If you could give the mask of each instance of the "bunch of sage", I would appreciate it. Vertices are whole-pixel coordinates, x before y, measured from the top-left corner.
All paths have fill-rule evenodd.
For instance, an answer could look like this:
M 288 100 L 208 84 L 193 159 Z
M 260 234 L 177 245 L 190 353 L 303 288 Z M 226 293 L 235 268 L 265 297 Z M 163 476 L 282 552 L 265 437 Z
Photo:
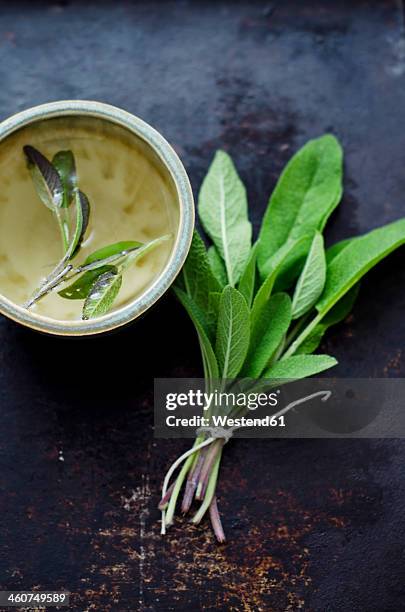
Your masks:
M 198 208 L 201 224 L 212 243 L 208 250 L 199 234 L 195 232 L 188 258 L 173 290 L 194 323 L 200 346 L 206 389 L 212 389 L 218 379 L 224 381 L 241 377 L 248 380 L 301 379 L 321 372 L 337 364 L 333 356 L 314 354 L 326 330 L 346 318 L 353 306 L 358 292 L 360 279 L 377 263 L 405 242 L 405 219 L 401 219 L 363 235 L 341 241 L 326 249 L 322 233 L 329 217 L 341 200 L 343 156 L 340 144 L 331 134 L 309 142 L 293 156 L 282 173 L 270 198 L 257 241 L 252 246 L 252 229 L 249 221 L 246 191 L 229 156 L 223 151 L 217 152 L 201 187 Z M 202 503 L 191 521 L 198 524 L 208 510 L 218 542 L 225 540 L 216 500 L 216 488 L 224 440 L 212 437 L 207 433 L 196 438 L 194 446 L 174 463 L 166 475 L 159 507 L 162 512 L 162 534 L 173 521 L 178 497 L 185 484 L 181 512 L 188 512 L 194 498 Z M 178 466 L 182 466 L 172 485 L 170 480 Z
M 62 298 L 74 300 L 84 300 L 81 319 L 86 320 L 104 315 L 111 309 L 122 285 L 123 272 L 150 252 L 163 242 L 170 239 L 170 235 L 165 235 L 146 243 L 135 241 L 122 241 L 107 245 L 88 255 L 81 265 L 73 265 L 72 260 L 79 254 L 90 219 L 90 206 L 89 199 L 79 188 L 74 154 L 70 150 L 56 152 L 51 162 L 39 151 L 30 145 L 25 145 L 24 152 L 37 194 L 44 205 L 52 211 L 58 223 L 62 241 L 63 257 L 42 282 L 24 306 L 29 308 L 52 291 L 57 290 Z

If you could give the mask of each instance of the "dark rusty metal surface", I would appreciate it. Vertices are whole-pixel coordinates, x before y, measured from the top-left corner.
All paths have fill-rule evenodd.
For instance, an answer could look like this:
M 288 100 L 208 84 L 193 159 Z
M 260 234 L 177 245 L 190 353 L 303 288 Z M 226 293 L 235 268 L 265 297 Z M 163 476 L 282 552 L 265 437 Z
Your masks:
M 9 589 L 68 589 L 73 593 L 71 610 L 241 610 L 341 612 L 401 611 L 405 609 L 405 444 L 401 441 L 239 441 L 229 444 L 224 455 L 219 500 L 229 543 L 217 547 L 209 528 L 177 522 L 165 539 L 160 539 L 157 506 L 163 471 L 186 445 L 177 441 L 153 441 L 151 405 L 153 376 L 200 374 L 197 346 L 189 321 L 169 295 L 138 324 L 107 338 L 70 341 L 40 336 L 1 319 L 0 418 L 0 586 Z M 329 242 L 366 230 L 405 214 L 405 47 L 402 2 L 170 2 L 2 3 L 0 17 L 0 118 L 37 103 L 64 98 L 98 99 L 126 108 L 153 124 L 173 143 L 188 168 L 196 192 L 216 147 L 229 149 L 246 183 L 256 230 L 271 189 L 286 159 L 307 139 L 329 130 L 338 135 L 346 150 L 345 197 L 327 232 Z M 323 348 L 339 358 L 338 376 L 404 376 L 405 300 L 404 250 L 400 251 L 368 277 L 351 318 L 328 334 Z

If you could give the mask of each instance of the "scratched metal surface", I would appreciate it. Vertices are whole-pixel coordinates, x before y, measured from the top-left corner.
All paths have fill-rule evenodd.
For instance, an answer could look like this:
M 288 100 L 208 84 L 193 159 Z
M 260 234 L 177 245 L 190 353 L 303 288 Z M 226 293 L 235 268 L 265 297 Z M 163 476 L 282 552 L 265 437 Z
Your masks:
M 405 610 L 405 475 L 405 444 L 401 441 L 237 441 L 226 448 L 218 496 L 229 543 L 217 547 L 209 529 L 178 522 L 162 541 L 156 508 L 163 471 L 186 445 L 178 441 L 153 441 L 151 406 L 153 376 L 200 374 L 197 344 L 187 317 L 169 296 L 139 323 L 111 337 L 80 341 L 57 340 L 29 332 L 4 319 L 0 320 L 0 482 L 0 587 L 10 589 L 68 589 L 73 593 L 71 610 L 241 610 L 341 612 Z M 230 150 L 247 185 L 256 230 L 270 190 L 286 159 L 307 139 L 328 130 L 338 135 L 346 150 L 345 197 L 326 234 L 330 241 L 361 232 L 405 214 L 405 47 L 402 5 L 398 2 L 209 2 L 2 3 L 0 15 L 0 118 L 41 102 L 66 98 L 88 98 L 106 101 L 134 112 L 161 130 L 180 152 L 196 191 L 216 147 Z M 404 376 L 403 342 L 405 337 L 404 250 L 383 263 L 365 282 L 353 315 L 328 335 L 323 347 L 341 361 L 335 374 L 355 376 Z

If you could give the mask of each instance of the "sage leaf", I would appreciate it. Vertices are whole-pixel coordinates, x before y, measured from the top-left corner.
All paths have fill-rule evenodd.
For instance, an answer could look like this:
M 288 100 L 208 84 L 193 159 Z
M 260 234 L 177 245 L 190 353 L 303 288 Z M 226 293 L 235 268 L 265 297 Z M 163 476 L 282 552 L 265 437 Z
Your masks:
M 405 218 L 394 222 L 374 230 L 354 240 L 343 249 L 330 263 L 328 267 L 325 288 L 316 306 L 320 315 L 326 314 L 340 299 L 349 290 L 375 265 L 397 248 L 405 243 Z
M 254 299 L 251 314 L 251 323 L 252 329 L 256 324 L 256 322 L 263 308 L 270 297 L 276 280 L 281 268 L 285 262 L 296 250 L 300 249 L 304 238 L 289 242 L 282 246 L 272 257 L 270 263 L 268 275 L 260 287 Z
M 227 275 L 224 263 L 221 257 L 218 252 L 217 248 L 213 245 L 209 247 L 207 252 L 208 260 L 212 272 L 218 281 L 222 289 L 228 282 Z
M 321 322 L 329 327 L 337 324 L 344 320 L 348 316 L 351 311 L 358 296 L 360 288 L 360 281 L 348 291 L 328 312 L 323 318 Z
M 60 208 L 63 203 L 63 184 L 57 171 L 45 156 L 36 149 L 29 145 L 24 145 L 23 150 L 27 160 L 27 165 L 32 177 L 35 188 L 42 202 L 55 213 L 55 209 Z
M 210 337 L 215 338 L 217 327 L 219 313 L 219 309 L 221 296 L 221 292 L 210 292 L 208 300 L 207 319 L 210 333 Z
M 36 302 L 56 287 L 59 283 L 63 282 L 68 273 L 72 270 L 73 266 L 69 262 L 76 254 L 79 248 L 89 217 L 89 206 L 86 196 L 77 190 L 75 193 L 75 227 L 73 235 L 67 247 L 65 254 L 55 267 L 41 283 L 26 303 L 24 307 L 29 308 Z
M 353 241 L 358 237 L 353 237 L 355 238 L 350 238 L 344 239 L 334 244 L 328 248 L 326 250 L 325 255 L 326 259 L 326 263 L 328 264 L 345 248 Z
M 61 297 L 74 300 L 79 299 L 86 299 L 96 279 L 103 274 L 110 271 L 118 272 L 117 268 L 112 266 L 102 266 L 86 272 L 72 284 L 58 292 Z
M 121 265 L 122 269 L 124 270 L 136 262 L 143 258 L 143 257 L 157 248 L 162 244 L 172 238 L 172 234 L 167 234 L 151 240 L 147 243 L 143 244 L 141 247 L 132 249 L 127 252 L 125 252 L 123 261 Z M 111 263 L 115 256 L 110 256 L 112 257 L 104 259 L 104 263 Z M 91 266 L 92 264 L 88 264 Z
M 216 353 L 223 380 L 236 377 L 241 369 L 248 351 L 250 334 L 249 311 L 245 299 L 240 292 L 231 286 L 226 286 L 222 292 L 220 301 L 217 334 L 216 345 Z
M 304 341 L 295 352 L 297 355 L 313 353 L 318 348 L 327 329 L 333 325 L 336 325 L 345 319 L 351 311 L 359 293 L 360 287 L 360 283 L 356 284 L 329 310 L 318 325 L 317 324 Z
M 244 296 L 249 307 L 250 308 L 252 304 L 255 291 L 256 281 L 256 268 L 257 254 L 258 242 L 252 248 L 245 269 L 242 274 L 241 278 L 238 285 L 238 289 L 242 294 Z
M 333 258 L 327 268 L 327 276 L 324 290 L 316 306 L 318 314 L 315 318 L 292 344 L 286 352 L 283 359 L 288 357 L 297 351 L 299 347 L 336 303 L 371 269 L 378 263 L 397 248 L 405 244 L 405 219 L 400 219 L 354 239 Z
M 262 278 L 268 274 L 268 262 L 273 255 L 287 240 L 299 238 L 306 235 L 310 237 L 306 245 L 309 249 L 311 238 L 315 230 L 322 231 L 328 218 L 339 202 L 342 194 L 342 150 L 336 138 L 328 134 L 310 141 L 295 154 L 285 168 L 270 199 L 263 221 L 259 236 L 258 265 Z
M 175 286 L 173 289 L 177 297 L 188 313 L 196 329 L 199 340 L 201 352 L 203 357 L 204 373 L 207 380 L 219 379 L 219 372 L 217 360 L 213 348 L 206 331 L 206 320 L 202 311 L 188 295 L 179 288 Z
M 327 329 L 328 328 L 321 323 L 315 327 L 304 341 L 298 348 L 295 352 L 296 355 L 303 354 L 311 354 L 317 349 L 320 344 Z
M 109 270 L 98 277 L 93 284 L 83 306 L 82 317 L 83 320 L 87 320 L 104 315 L 109 311 L 114 301 L 117 296 L 122 284 L 122 278 L 121 274 L 117 274 L 114 270 Z
M 75 192 L 77 188 L 77 178 L 75 162 L 73 154 L 70 150 L 65 151 L 60 151 L 56 153 L 52 160 L 52 165 L 58 172 L 63 188 L 63 200 L 61 206 L 65 208 L 69 207 L 73 201 Z
M 314 328 L 295 352 L 295 354 L 309 354 L 315 351 L 321 342 L 324 335 L 328 328 L 339 323 L 345 319 L 351 311 L 359 293 L 360 283 L 358 283 L 335 304 L 331 309 Z
M 87 230 L 90 214 L 90 205 L 87 196 L 79 190 L 75 190 L 75 199 L 76 221 L 75 229 L 72 240 L 70 244 L 67 252 L 69 255 L 69 259 L 73 259 L 79 251 L 86 231 Z
M 144 244 L 136 241 L 121 241 L 103 247 L 95 251 L 88 256 L 83 264 L 85 265 L 102 260 L 117 255 L 122 255 L 127 251 L 131 251 L 140 247 Z
M 293 297 L 292 304 L 292 318 L 296 319 L 300 317 L 310 310 L 315 304 L 322 292 L 325 284 L 326 276 L 326 265 L 322 234 L 316 232 L 309 252 L 303 269 L 297 283 Z
M 104 250 L 100 249 L 88 257 L 91 261 L 76 269 L 78 273 L 85 272 L 96 269 L 102 266 L 111 265 L 121 266 L 124 269 L 137 260 L 140 259 L 163 243 L 171 238 L 171 234 L 167 234 L 142 245 L 129 248 L 128 247 L 123 251 L 118 251 L 102 259 L 98 259 L 98 254 Z M 111 249 L 112 253 L 115 249 Z
M 27 301 L 23 305 L 23 307 L 29 309 L 33 304 L 56 288 L 63 281 L 66 276 L 73 268 L 72 264 L 66 263 L 66 258 L 60 262 L 50 274 L 41 282 L 39 287 L 35 290 Z
M 118 251 L 115 253 L 101 259 L 97 256 L 92 257 L 93 253 L 89 257 L 90 261 L 86 260 L 84 264 L 77 269 L 79 273 L 97 269 L 106 265 L 116 265 L 118 266 L 122 264 L 127 260 L 129 255 L 134 251 L 140 257 L 153 248 L 159 245 L 155 244 L 150 248 L 150 242 L 142 245 L 129 248 L 128 247 L 123 251 Z M 100 249 L 93 254 L 95 255 L 102 251 L 104 249 Z M 112 248 L 110 252 L 115 251 Z M 106 251 L 109 251 L 108 247 Z
M 283 339 L 287 331 L 291 321 L 291 300 L 287 293 L 280 293 L 272 296 L 267 302 L 261 311 L 254 327 L 251 331 L 250 345 L 245 364 L 242 370 L 242 376 L 252 378 L 258 378 L 269 363 Z
M 275 363 L 263 373 L 263 378 L 276 380 L 281 379 L 297 380 L 317 374 L 334 366 L 337 364 L 337 360 L 331 356 L 325 355 L 295 355 Z
M 184 289 L 189 297 L 202 309 L 207 310 L 209 302 L 209 296 L 210 292 L 221 292 L 221 287 L 217 279 L 214 275 L 209 264 L 206 248 L 204 243 L 199 234 L 195 230 L 192 240 L 188 256 L 183 267 L 182 276 L 184 285 Z
M 212 240 L 224 262 L 228 281 L 231 286 L 235 286 L 244 270 L 250 252 L 252 228 L 247 216 L 247 202 L 246 191 L 238 175 L 231 159 L 224 151 L 218 151 L 202 184 L 199 196 L 198 210 L 203 227 Z
M 168 234 L 160 237 L 138 247 L 126 250 L 102 259 L 95 259 L 88 264 L 73 268 L 72 264 L 68 264 L 70 249 L 56 267 L 40 286 L 27 303 L 28 308 L 39 299 L 62 283 L 69 279 L 68 275 L 71 271 L 70 277 L 83 273 L 87 273 L 91 271 L 100 270 L 103 266 L 112 271 L 117 271 L 117 266 L 120 266 L 120 272 L 137 260 L 142 258 L 149 252 L 158 247 L 161 243 L 170 239 L 172 235 Z M 69 299 L 73 299 L 73 293 L 72 296 L 68 295 L 62 295 Z M 102 274 L 99 272 L 93 276 L 96 278 Z M 79 283 L 80 292 L 85 291 L 85 287 L 81 288 Z M 81 206 L 76 210 L 81 211 Z M 86 282 L 86 277 L 83 282 Z M 69 289 L 73 288 L 70 285 Z

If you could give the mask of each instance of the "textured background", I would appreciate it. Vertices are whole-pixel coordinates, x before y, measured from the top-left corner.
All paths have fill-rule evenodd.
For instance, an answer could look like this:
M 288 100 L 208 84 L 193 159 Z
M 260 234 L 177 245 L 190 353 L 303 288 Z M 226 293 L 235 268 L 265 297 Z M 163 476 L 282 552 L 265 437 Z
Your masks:
M 186 443 L 152 440 L 152 376 L 197 375 L 201 372 L 195 336 L 186 316 L 169 295 L 141 322 L 111 337 L 70 341 L 44 337 L 0 319 L 0 483 L 0 577 L 2 589 L 67 589 L 74 592 L 72 610 L 236 610 L 356 612 L 405 610 L 405 475 L 405 444 L 401 441 L 236 441 L 227 447 L 223 463 L 219 500 L 229 544 L 217 547 L 209 529 L 178 522 L 163 541 L 159 535 L 157 504 L 163 472 Z M 309 138 L 330 130 L 340 138 L 346 151 L 345 196 L 326 233 L 329 241 L 362 232 L 405 214 L 405 44 L 402 2 L 287 2 L 259 3 L 249 2 L 120 2 L 0 3 L 0 118 L 36 104 L 64 98 L 86 98 L 109 102 L 135 113 L 159 129 L 177 149 L 189 171 L 195 193 L 216 147 L 230 151 L 247 185 L 256 230 L 268 196 L 285 161 Z M 323 349 L 339 357 L 338 376 L 405 376 L 403 341 L 405 337 L 404 250 L 392 256 L 366 279 L 352 317 L 328 334 Z

